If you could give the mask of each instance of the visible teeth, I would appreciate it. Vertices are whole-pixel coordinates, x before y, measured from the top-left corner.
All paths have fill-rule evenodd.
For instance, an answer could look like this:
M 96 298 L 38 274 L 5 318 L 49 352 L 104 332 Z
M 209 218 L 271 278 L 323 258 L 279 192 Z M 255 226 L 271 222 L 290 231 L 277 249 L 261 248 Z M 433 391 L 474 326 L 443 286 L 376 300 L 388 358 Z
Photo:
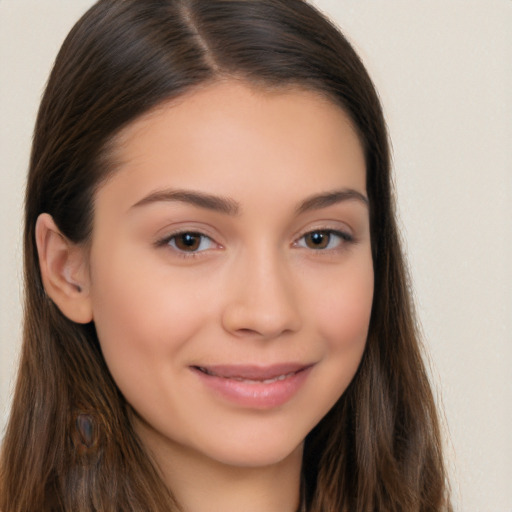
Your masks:
M 269 379 L 261 380 L 257 380 L 240 377 L 227 377 L 220 375 L 218 375 L 204 367 L 197 367 L 200 371 L 206 374 L 211 376 L 220 377 L 253 384 L 260 383 L 268 384 L 279 381 L 282 381 L 296 374 L 298 372 L 291 372 L 287 374 L 280 375 Z
M 294 375 L 295 371 L 290 373 L 286 374 L 274 377 L 274 378 L 262 380 L 247 379 L 242 377 L 232 377 L 233 380 L 236 380 L 241 382 L 245 382 L 253 384 L 260 383 L 268 384 L 273 383 L 278 381 L 282 381 Z

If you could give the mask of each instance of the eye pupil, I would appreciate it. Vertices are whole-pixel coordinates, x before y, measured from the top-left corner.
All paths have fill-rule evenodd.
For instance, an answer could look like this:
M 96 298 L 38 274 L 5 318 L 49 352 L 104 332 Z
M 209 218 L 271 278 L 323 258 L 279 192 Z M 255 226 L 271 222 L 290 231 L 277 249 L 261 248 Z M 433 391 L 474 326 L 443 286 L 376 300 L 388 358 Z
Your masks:
M 306 235 L 306 245 L 311 248 L 316 249 L 320 249 L 324 248 L 328 246 L 330 240 L 330 236 L 328 232 L 316 231 L 318 232 L 313 232 Z
M 200 244 L 201 238 L 199 235 L 192 233 L 184 233 L 176 237 L 175 243 L 177 247 L 182 250 L 187 251 L 192 251 L 197 250 Z

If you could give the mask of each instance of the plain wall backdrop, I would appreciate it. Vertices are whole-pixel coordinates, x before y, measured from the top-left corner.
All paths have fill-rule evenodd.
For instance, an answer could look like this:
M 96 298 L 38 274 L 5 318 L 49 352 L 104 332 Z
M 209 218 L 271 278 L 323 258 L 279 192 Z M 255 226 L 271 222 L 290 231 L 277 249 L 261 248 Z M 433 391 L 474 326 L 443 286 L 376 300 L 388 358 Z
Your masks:
M 432 377 L 446 416 L 446 435 L 456 510 L 463 512 L 512 512 L 512 149 L 512 0 L 315 0 L 315 4 L 337 22 L 359 52 L 374 79 L 384 105 L 394 150 L 394 167 L 399 210 L 426 349 L 432 361 Z M 0 0 L 0 415 L 0 432 L 7 420 L 20 340 L 21 306 L 21 208 L 33 126 L 40 97 L 55 55 L 70 27 L 93 2 L 89 0 Z

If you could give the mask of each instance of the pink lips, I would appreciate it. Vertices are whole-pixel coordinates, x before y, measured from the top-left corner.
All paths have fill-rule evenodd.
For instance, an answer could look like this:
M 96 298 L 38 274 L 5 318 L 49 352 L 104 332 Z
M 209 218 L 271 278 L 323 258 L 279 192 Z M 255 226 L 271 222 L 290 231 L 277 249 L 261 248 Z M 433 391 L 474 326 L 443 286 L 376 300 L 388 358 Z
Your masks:
M 240 406 L 259 409 L 270 409 L 284 404 L 290 400 L 300 388 L 306 379 L 313 365 L 308 365 L 293 363 L 281 364 L 263 367 L 250 365 L 217 365 L 200 367 L 195 366 L 191 368 L 206 386 L 226 399 Z

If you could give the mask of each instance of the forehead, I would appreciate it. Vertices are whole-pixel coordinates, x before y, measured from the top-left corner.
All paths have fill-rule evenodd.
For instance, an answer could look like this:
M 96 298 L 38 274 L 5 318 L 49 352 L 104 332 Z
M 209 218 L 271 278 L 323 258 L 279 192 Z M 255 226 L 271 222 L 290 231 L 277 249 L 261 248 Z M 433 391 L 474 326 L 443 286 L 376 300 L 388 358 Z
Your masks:
M 127 201 L 165 186 L 202 189 L 212 193 L 245 196 L 250 192 L 263 191 L 268 197 L 273 191 L 289 192 L 294 189 L 298 195 L 310 192 L 312 186 L 332 188 L 346 186 L 364 192 L 366 187 L 364 154 L 359 139 L 348 116 L 339 106 L 319 93 L 297 88 L 271 89 L 257 88 L 238 81 L 226 81 L 208 85 L 163 104 L 125 128 L 115 139 L 111 156 L 115 171 L 99 192 L 100 197 L 114 188 L 119 188 Z

